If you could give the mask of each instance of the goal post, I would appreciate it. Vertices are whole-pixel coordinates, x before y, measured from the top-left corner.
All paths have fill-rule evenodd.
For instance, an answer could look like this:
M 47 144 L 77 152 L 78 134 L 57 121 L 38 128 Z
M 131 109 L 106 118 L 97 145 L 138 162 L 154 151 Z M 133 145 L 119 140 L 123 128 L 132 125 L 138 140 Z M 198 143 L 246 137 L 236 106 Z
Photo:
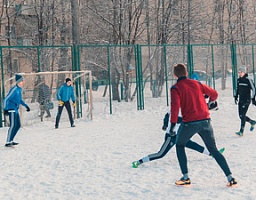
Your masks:
M 74 108 L 72 105 L 74 119 L 84 117 L 91 120 L 93 119 L 93 112 L 92 114 L 93 107 L 92 84 L 92 73 L 88 70 L 83 71 L 52 71 L 29 73 L 16 73 L 23 76 L 25 81 L 22 92 L 23 92 L 22 97 L 25 102 L 31 107 L 31 111 L 36 111 L 32 114 L 33 119 L 40 119 L 42 113 L 42 109 L 38 107 L 40 103 L 39 98 L 40 100 L 39 88 L 43 85 L 47 85 L 49 88 L 51 106 L 52 104 L 54 108 L 50 108 L 51 116 L 51 120 L 54 121 L 57 113 L 58 107 L 58 103 L 56 95 L 59 89 L 65 82 L 65 78 L 70 78 L 72 81 L 74 89 L 74 93 L 76 98 L 76 105 Z M 9 91 L 12 86 L 17 83 L 15 81 L 15 76 L 14 76 L 5 81 L 5 91 Z M 24 119 L 22 109 L 20 109 L 21 121 L 24 125 Z M 66 116 L 62 114 L 62 118 Z M 65 120 L 68 120 L 67 115 Z M 46 112 L 43 113 L 46 115 Z M 39 115 L 39 111 L 41 112 Z

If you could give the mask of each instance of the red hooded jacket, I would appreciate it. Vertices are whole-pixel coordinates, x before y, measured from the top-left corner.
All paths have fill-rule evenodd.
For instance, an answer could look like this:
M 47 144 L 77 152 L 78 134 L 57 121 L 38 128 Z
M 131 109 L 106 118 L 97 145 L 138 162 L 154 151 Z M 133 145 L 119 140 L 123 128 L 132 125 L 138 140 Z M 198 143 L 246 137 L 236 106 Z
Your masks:
M 208 119 L 210 119 L 210 115 L 208 107 L 204 97 L 204 95 L 208 95 L 210 97 L 210 101 L 214 101 L 217 99 L 218 95 L 217 91 L 204 84 L 201 83 L 195 80 L 190 79 L 186 77 L 180 77 L 177 81 L 177 83 L 172 86 L 171 89 L 171 115 L 170 122 L 172 123 L 176 123 L 178 118 L 179 110 L 180 109 L 181 109 L 182 119 L 183 122 L 190 122 Z

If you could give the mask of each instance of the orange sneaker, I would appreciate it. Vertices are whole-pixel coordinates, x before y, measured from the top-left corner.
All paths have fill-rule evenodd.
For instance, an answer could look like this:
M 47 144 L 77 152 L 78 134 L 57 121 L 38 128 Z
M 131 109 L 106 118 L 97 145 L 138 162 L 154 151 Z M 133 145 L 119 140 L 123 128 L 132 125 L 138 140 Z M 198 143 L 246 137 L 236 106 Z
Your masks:
M 184 179 L 182 176 L 182 178 L 174 183 L 177 185 L 190 185 L 191 183 L 190 179 L 188 178 L 189 179 Z
M 231 181 L 230 180 L 227 184 L 227 187 L 232 187 L 237 186 L 237 182 L 235 178 L 232 178 Z

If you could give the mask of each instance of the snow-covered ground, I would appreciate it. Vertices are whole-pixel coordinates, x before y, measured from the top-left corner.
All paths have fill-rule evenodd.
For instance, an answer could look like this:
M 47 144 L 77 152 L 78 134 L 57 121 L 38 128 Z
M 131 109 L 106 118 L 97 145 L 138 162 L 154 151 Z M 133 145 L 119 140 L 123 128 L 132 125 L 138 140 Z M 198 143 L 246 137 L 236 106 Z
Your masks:
M 0 128 L 0 139 L 1 143 L 0 152 L 1 161 L 0 166 L 0 199 L 7 200 L 96 200 L 108 199 L 112 200 L 145 199 L 149 200 L 184 199 L 196 199 L 200 200 L 213 199 L 240 199 L 252 200 L 256 199 L 256 194 L 254 186 L 254 180 L 256 176 L 256 156 L 254 147 L 256 142 L 256 130 L 252 132 L 248 131 L 250 127 L 248 123 L 243 137 L 236 136 L 234 132 L 239 130 L 240 122 L 237 112 L 237 107 L 234 103 L 231 89 L 220 90 L 218 85 L 219 99 L 218 97 L 219 110 L 211 112 L 213 126 L 215 131 L 215 135 L 218 148 L 226 147 L 224 154 L 235 177 L 240 185 L 236 188 L 226 188 L 227 179 L 213 158 L 187 149 L 189 173 L 192 183 L 191 187 L 176 187 L 174 183 L 181 175 L 174 147 L 163 159 L 146 163 L 135 169 L 131 167 L 131 162 L 151 153 L 158 151 L 163 142 L 164 133 L 161 129 L 163 116 L 168 109 L 165 98 L 145 99 L 145 109 L 141 111 L 136 111 L 136 104 L 131 102 L 113 103 L 113 115 L 109 115 L 108 103 L 104 101 L 94 103 L 94 117 L 92 121 L 87 119 L 76 119 L 76 128 L 71 128 L 67 119 L 63 116 L 68 115 L 64 109 L 59 129 L 54 129 L 55 116 L 42 122 L 36 117 L 32 120 L 19 131 L 15 141 L 21 143 L 13 149 L 4 147 L 8 127 Z M 256 120 L 256 106 L 250 106 L 248 115 Z M 30 113 L 23 112 L 23 117 L 27 118 L 32 115 L 33 109 Z M 203 144 L 200 138 L 196 135 L 192 139 Z

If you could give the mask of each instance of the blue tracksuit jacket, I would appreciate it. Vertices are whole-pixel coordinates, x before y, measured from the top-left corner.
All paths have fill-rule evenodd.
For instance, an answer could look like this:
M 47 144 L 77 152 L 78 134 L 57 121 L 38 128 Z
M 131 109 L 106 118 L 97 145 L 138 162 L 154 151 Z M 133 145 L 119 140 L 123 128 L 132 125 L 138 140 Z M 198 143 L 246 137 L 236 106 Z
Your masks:
M 4 100 L 4 110 L 15 110 L 15 112 L 19 112 L 18 111 L 20 104 L 21 104 L 26 107 L 27 105 L 22 99 L 22 88 L 17 85 L 15 85 L 15 86 L 11 88 L 11 89 Z
M 75 98 L 73 86 L 67 86 L 67 85 L 65 82 L 60 88 L 57 94 L 57 100 L 62 100 L 60 101 L 66 102 L 70 100 L 70 97 L 74 103 L 75 102 Z

